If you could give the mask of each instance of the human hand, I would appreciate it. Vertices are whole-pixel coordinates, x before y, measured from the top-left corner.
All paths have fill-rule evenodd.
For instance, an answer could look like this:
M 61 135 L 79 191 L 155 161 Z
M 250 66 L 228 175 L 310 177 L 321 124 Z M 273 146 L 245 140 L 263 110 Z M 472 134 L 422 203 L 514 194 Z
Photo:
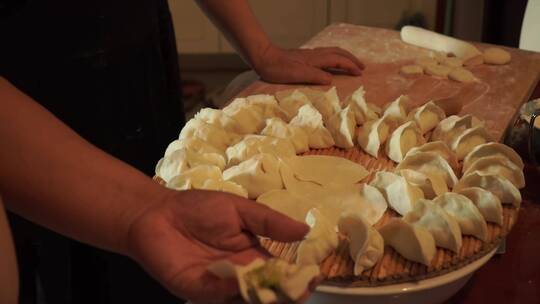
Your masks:
M 262 80 L 275 83 L 299 83 L 330 84 L 332 80 L 330 71 L 338 71 L 359 77 L 364 66 L 356 57 L 346 50 L 336 47 L 331 47 L 308 49 L 296 49 L 284 50 L 270 45 L 253 63 L 254 69 L 258 73 Z
M 130 256 L 140 263 L 148 272 L 176 296 L 188 299 L 195 303 L 223 303 L 238 295 L 238 284 L 233 280 L 220 280 L 206 271 L 207 266 L 214 261 L 227 258 L 237 264 L 247 264 L 257 257 L 267 258 L 268 254 L 260 247 L 255 235 L 267 236 L 275 240 L 287 242 L 301 240 L 309 230 L 305 224 L 293 220 L 265 206 L 231 194 L 218 192 L 191 190 L 171 193 L 161 203 L 151 207 L 134 220 L 131 226 L 128 238 Z

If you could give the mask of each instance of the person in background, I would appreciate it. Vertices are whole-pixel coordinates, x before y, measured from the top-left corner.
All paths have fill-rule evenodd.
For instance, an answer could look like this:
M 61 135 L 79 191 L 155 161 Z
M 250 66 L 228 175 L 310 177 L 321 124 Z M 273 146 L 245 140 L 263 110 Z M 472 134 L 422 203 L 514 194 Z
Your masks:
M 4 77 L 0 100 L 5 107 L 7 93 L 21 90 L 93 145 L 149 175 L 169 142 L 176 138 L 185 121 L 180 92 L 180 81 L 174 33 L 167 0 L 112 0 L 74 1 L 4 0 L 0 6 L 0 76 Z M 177 299 L 166 292 L 129 259 L 71 241 L 31 224 L 15 215 L 11 215 L 10 220 L 15 236 L 22 278 L 21 303 L 36 302 L 35 281 L 41 282 L 47 303 L 94 303 L 147 302 L 176 303 Z M 331 82 L 330 70 L 340 70 L 353 75 L 360 75 L 363 66 L 353 55 L 339 48 L 324 48 L 309 50 L 279 48 L 271 42 L 258 23 L 246 0 L 197 0 L 200 7 L 224 33 L 240 54 L 262 79 L 269 82 L 327 84 Z M 90 244 L 125 254 L 125 250 L 58 228 L 56 222 L 70 221 L 60 228 L 75 229 L 88 214 L 55 210 L 59 215 L 71 217 L 65 220 L 61 216 L 40 220 L 27 214 L 48 215 L 45 211 L 28 202 L 41 195 L 22 197 L 2 184 L 5 203 L 10 210 Z M 110 200 L 102 202 L 99 195 L 105 185 L 81 184 L 70 185 L 66 180 L 41 177 L 47 188 L 35 191 L 50 190 L 74 195 L 69 202 L 80 201 L 89 204 L 79 211 L 98 214 L 97 206 L 104 203 L 109 208 L 124 208 L 112 194 L 103 194 Z M 25 112 L 13 113 L 11 107 L 1 115 L 15 115 L 2 124 L 14 119 L 35 134 L 36 140 L 48 140 L 48 145 L 38 149 L 52 149 L 66 157 L 76 152 L 69 149 L 69 142 L 59 136 L 54 140 L 49 134 L 49 124 L 41 125 Z M 59 161 L 56 167 L 31 166 L 18 181 L 23 183 L 34 175 L 61 174 L 62 170 L 73 169 Z M 200 201 L 228 200 L 230 196 L 211 196 L 207 194 L 197 194 Z M 3 150 L 2 157 L 11 158 L 12 165 L 16 164 L 15 155 L 19 150 Z M 126 185 L 120 192 L 126 197 L 140 192 Z M 37 149 L 22 155 L 21 162 L 40 155 Z M 12 172 L 1 167 L 2 182 L 11 178 Z M 78 169 L 80 170 L 100 170 L 103 178 L 112 167 Z M 175 199 L 189 201 L 190 194 L 176 194 Z M 96 176 L 81 171 L 80 176 L 93 180 Z M 141 194 L 147 206 L 153 206 L 153 200 Z M 87 158 L 88 163 L 101 166 L 99 161 Z M 179 218 L 190 218 L 184 209 Z M 2 147 L 11 145 L 11 141 L 2 141 Z M 26 192 L 31 187 L 39 187 L 26 183 Z M 53 208 L 64 208 L 68 203 Z M 19 107 L 14 101 L 10 106 Z M 22 145 L 21 149 L 32 149 Z

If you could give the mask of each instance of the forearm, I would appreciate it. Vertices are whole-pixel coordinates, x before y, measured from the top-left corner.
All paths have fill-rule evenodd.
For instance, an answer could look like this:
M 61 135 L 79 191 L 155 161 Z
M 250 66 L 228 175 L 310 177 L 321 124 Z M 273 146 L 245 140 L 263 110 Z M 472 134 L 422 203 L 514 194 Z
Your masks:
M 149 205 L 160 201 L 168 192 L 136 170 L 104 153 L 85 141 L 37 103 L 19 91 L 4 79 L 0 77 L 0 192 L 4 197 L 7 208 L 37 223 L 84 242 L 125 254 L 127 232 L 131 221 Z
M 247 0 L 195 0 L 201 8 L 226 37 L 240 55 L 250 64 L 252 68 L 256 68 L 267 49 L 273 47 L 272 43 L 257 20 L 252 11 Z

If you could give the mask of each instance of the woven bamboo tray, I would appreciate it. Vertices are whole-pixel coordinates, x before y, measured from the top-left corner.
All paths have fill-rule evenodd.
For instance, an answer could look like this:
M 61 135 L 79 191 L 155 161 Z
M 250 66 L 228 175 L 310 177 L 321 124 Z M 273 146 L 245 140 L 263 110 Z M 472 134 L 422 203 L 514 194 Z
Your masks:
M 339 244 L 336 250 L 321 263 L 321 271 L 326 280 L 326 284 L 348 287 L 377 286 L 419 280 L 441 275 L 450 272 L 470 263 L 483 256 L 498 246 L 503 238 L 507 235 L 517 220 L 518 208 L 503 205 L 503 226 L 488 223 L 488 241 L 484 242 L 471 236 L 463 236 L 463 244 L 459 253 L 455 253 L 448 250 L 437 247 L 437 251 L 430 267 L 405 259 L 389 246 L 385 246 L 383 256 L 374 267 L 363 272 L 361 276 L 353 276 L 354 261 L 349 256 L 348 241 L 340 236 Z M 346 150 L 335 148 L 309 151 L 303 155 L 327 155 L 343 157 L 363 165 L 370 173 L 363 182 L 368 183 L 372 180 L 377 171 L 392 171 L 396 165 L 382 154 L 376 159 L 356 147 Z M 299 242 L 291 243 L 284 243 L 266 239 L 260 239 L 261 245 L 265 248 L 274 256 L 279 257 L 291 262 L 295 260 Z M 375 224 L 375 228 L 380 228 L 393 217 L 400 216 L 389 208 L 382 218 Z

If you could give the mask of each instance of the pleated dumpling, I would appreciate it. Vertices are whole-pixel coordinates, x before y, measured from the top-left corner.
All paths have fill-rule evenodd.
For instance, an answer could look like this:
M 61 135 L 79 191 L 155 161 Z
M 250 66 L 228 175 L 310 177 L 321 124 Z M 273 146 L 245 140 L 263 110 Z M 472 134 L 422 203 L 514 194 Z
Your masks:
M 389 116 L 384 116 L 378 119 L 366 122 L 362 127 L 360 131 L 357 139 L 358 143 L 363 150 L 367 153 L 377 158 L 378 156 L 379 150 L 386 141 L 389 135 L 397 126 L 397 122 Z
M 412 210 L 404 216 L 403 220 L 409 223 L 420 226 L 429 231 L 432 235 L 437 246 L 448 249 L 454 252 L 459 252 L 462 245 L 462 237 L 460 227 L 457 221 L 440 206 L 428 200 L 421 199 L 417 202 Z
M 385 243 L 393 248 L 406 259 L 429 266 L 435 255 L 436 251 L 435 241 L 431 233 L 422 227 L 405 222 L 403 219 L 397 218 L 392 218 L 387 224 L 382 227 L 379 231 L 384 240 Z
M 492 193 L 488 191 L 478 187 L 470 187 L 461 189 L 456 193 L 458 193 L 467 197 L 473 202 L 483 216 L 486 221 L 495 223 L 502 226 L 503 222 L 503 208 L 499 198 Z
M 219 191 L 231 193 L 246 198 L 248 197 L 247 190 L 243 187 L 233 182 L 223 180 L 220 169 L 215 166 L 201 165 L 196 167 L 189 169 L 174 177 L 167 183 L 167 187 L 176 190 L 187 190 L 191 189 L 206 190 Z
M 303 241 L 301 241 L 298 247 L 296 261 L 297 264 L 305 265 L 314 264 L 318 265 L 337 248 L 338 243 L 338 239 L 335 227 L 317 208 L 313 208 L 308 213 L 305 220 L 311 229 L 305 237 Z
M 164 156 L 166 157 L 173 153 L 174 151 L 179 150 L 184 148 L 191 151 L 202 154 L 207 153 L 216 153 L 221 155 L 225 157 L 224 149 L 223 151 L 213 146 L 198 138 L 191 137 L 189 138 L 179 139 L 175 140 L 169 144 L 165 151 Z
M 503 144 L 496 142 L 490 142 L 478 146 L 473 149 L 465 158 L 463 164 L 463 172 L 467 171 L 468 168 L 478 159 L 489 156 L 500 156 L 505 157 L 517 166 L 521 170 L 523 170 L 524 166 L 523 162 L 518 154 L 511 148 Z
M 386 152 L 388 157 L 392 160 L 398 163 L 401 162 L 407 153 L 411 148 L 419 146 L 425 143 L 425 140 L 422 135 L 420 130 L 414 121 L 409 121 L 396 128 L 392 133 L 386 145 Z
M 409 169 L 401 169 L 398 173 L 406 179 L 412 185 L 420 188 L 424 194 L 424 197 L 428 199 L 432 199 L 441 194 L 448 192 L 448 188 L 444 179 L 442 176 L 433 174 L 425 173 Z
M 415 121 L 421 131 L 422 135 L 432 130 L 437 126 L 439 122 L 446 118 L 445 111 L 438 106 L 432 101 L 429 102 L 420 107 L 416 108 L 410 111 L 407 118 L 409 120 Z
M 486 156 L 478 159 L 473 163 L 468 168 L 463 174 L 465 176 L 471 173 L 476 171 L 483 175 L 497 175 L 502 176 L 506 178 L 511 182 L 519 189 L 526 187 L 525 186 L 525 179 L 523 171 L 519 167 L 504 156 L 498 155 L 494 155 L 490 156 Z
M 247 103 L 255 107 L 261 114 L 264 120 L 268 118 L 277 117 L 283 120 L 288 121 L 289 117 L 287 113 L 284 109 L 279 106 L 279 104 L 273 95 L 265 94 L 256 94 L 258 95 L 253 95 L 246 97 Z
M 339 232 L 348 237 L 349 241 L 349 252 L 351 259 L 355 262 L 354 271 L 354 275 L 360 276 L 363 271 L 371 268 L 382 258 L 384 251 L 384 241 L 379 232 L 368 224 L 368 222 L 361 217 L 355 214 L 348 214 L 346 213 L 341 216 L 338 223 Z
M 296 116 L 300 107 L 306 104 L 312 104 L 309 100 L 306 95 L 296 88 L 292 90 L 287 90 L 276 92 L 275 96 L 281 108 L 288 114 L 289 120 Z
M 309 149 L 309 141 L 307 133 L 303 129 L 299 127 L 288 124 L 279 118 L 276 117 L 267 119 L 265 128 L 261 131 L 261 135 L 269 136 L 279 138 L 290 141 L 293 145 L 295 149 L 297 154 L 307 152 Z
M 229 132 L 238 133 L 242 133 L 242 129 L 236 120 L 225 114 L 222 110 L 210 108 L 204 108 L 198 111 L 193 118 L 201 120 L 209 124 L 217 126 Z
M 322 116 L 323 121 L 326 123 L 334 114 L 338 113 L 341 109 L 340 103 L 336 88 L 332 86 L 328 91 L 324 91 L 308 88 L 304 88 L 300 89 L 302 93 L 304 93 L 312 104 Z
M 355 116 L 355 120 L 358 125 L 362 125 L 366 122 L 371 120 L 375 120 L 379 118 L 381 114 L 381 109 L 374 105 L 366 102 L 365 97 L 365 92 L 362 86 L 354 91 L 352 95 L 348 97 L 345 103 L 350 106 Z
M 267 153 L 275 156 L 279 158 L 284 158 L 294 156 L 296 155 L 296 151 L 292 143 L 288 140 L 280 138 L 261 135 L 246 135 L 243 139 L 231 147 L 227 148 L 226 153 L 228 161 L 227 162 L 227 168 L 238 164 L 246 160 L 259 153 Z
M 316 149 L 328 148 L 334 145 L 335 143 L 333 138 L 329 131 L 325 127 L 323 121 L 322 116 L 311 104 L 306 104 L 300 108 L 297 115 L 291 120 L 290 125 L 300 127 L 307 133 L 309 141 L 309 147 Z
M 431 141 L 433 142 L 428 142 L 418 147 L 414 147 L 410 149 L 406 156 L 411 155 L 418 153 L 425 152 L 430 152 L 435 153 L 443 157 L 454 170 L 455 174 L 459 172 L 459 166 L 457 158 L 447 145 L 442 141 Z
M 369 184 L 382 192 L 391 208 L 401 215 L 403 215 L 411 211 L 415 203 L 420 199 L 424 198 L 422 190 L 418 187 L 411 184 L 403 177 L 391 172 L 381 171 L 376 173 L 374 180 Z
M 388 116 L 401 123 L 405 121 L 407 117 L 407 110 L 408 104 L 410 101 L 409 97 L 405 95 L 401 95 L 396 99 L 392 102 L 386 105 L 383 115 L 384 116 Z
M 463 176 L 455 186 L 454 191 L 458 192 L 462 189 L 472 187 L 479 187 L 491 192 L 498 197 L 502 204 L 511 204 L 519 208 L 522 199 L 519 190 L 507 179 L 501 176 L 489 174 L 485 175 L 475 171 Z
M 179 139 L 181 140 L 189 138 L 197 138 L 222 151 L 224 151 L 228 146 L 237 142 L 241 137 L 237 134 L 228 132 L 223 129 L 214 125 L 209 124 L 201 120 L 197 119 L 190 119 L 186 124 L 179 135 Z
M 377 223 L 383 216 L 388 207 L 387 201 L 381 191 L 375 187 L 364 183 L 360 192 L 361 198 L 357 203 L 358 207 L 362 210 L 361 214 L 364 220 L 368 222 L 369 225 L 373 225 Z
M 460 134 L 453 140 L 452 139 L 450 148 L 456 153 L 457 160 L 463 160 L 467 154 L 471 151 L 477 146 L 492 141 L 489 135 L 483 126 L 478 126 L 471 128 L 467 129 Z
M 225 166 L 225 160 L 221 154 L 213 153 L 207 153 L 201 154 L 184 148 L 175 151 L 171 154 L 161 159 L 156 166 L 155 170 L 155 174 L 167 182 L 174 177 L 189 169 L 193 168 L 200 165 L 212 165 L 217 167 L 221 170 L 223 170 Z
M 209 165 L 200 165 L 193 168 L 187 170 L 169 180 L 166 185 L 169 188 L 177 190 L 203 189 L 204 185 L 209 181 L 222 181 L 222 175 L 221 171 L 218 167 Z
M 251 199 L 255 199 L 262 194 L 271 190 L 284 188 L 279 169 L 280 165 L 279 161 L 275 156 L 265 153 L 261 153 L 250 158 L 235 166 L 229 168 L 223 172 L 223 179 L 225 180 L 232 181 L 244 187 L 248 192 L 248 197 Z
M 444 158 L 438 154 L 431 152 L 421 152 L 407 155 L 404 159 L 396 168 L 396 172 L 405 169 L 410 169 L 415 170 L 430 176 L 434 176 L 436 175 L 444 178 L 448 188 L 453 188 L 458 180 L 452 168 Z
M 356 122 L 354 113 L 352 111 L 350 106 L 347 106 L 339 112 L 333 115 L 328 121 L 326 125 L 332 136 L 335 142 L 335 146 L 346 149 L 354 147 L 354 139 L 356 127 Z
M 260 111 L 253 105 L 249 103 L 246 98 L 236 98 L 228 105 L 222 110 L 226 115 L 230 117 L 237 122 L 237 126 L 239 134 L 254 134 L 258 133 L 264 127 L 265 119 Z
M 487 241 L 488 234 L 487 223 L 478 209 L 471 200 L 467 197 L 458 193 L 448 192 L 434 199 L 433 202 L 441 207 L 448 213 L 456 219 L 459 224 L 462 233 L 466 235 L 472 235 L 483 241 Z
M 469 114 L 462 116 L 452 115 L 442 120 L 437 126 L 433 132 L 431 139 L 432 141 L 436 141 L 440 140 L 445 142 L 447 145 L 451 146 L 452 141 L 454 140 L 462 133 L 467 129 L 483 125 L 481 121 L 477 118 Z

